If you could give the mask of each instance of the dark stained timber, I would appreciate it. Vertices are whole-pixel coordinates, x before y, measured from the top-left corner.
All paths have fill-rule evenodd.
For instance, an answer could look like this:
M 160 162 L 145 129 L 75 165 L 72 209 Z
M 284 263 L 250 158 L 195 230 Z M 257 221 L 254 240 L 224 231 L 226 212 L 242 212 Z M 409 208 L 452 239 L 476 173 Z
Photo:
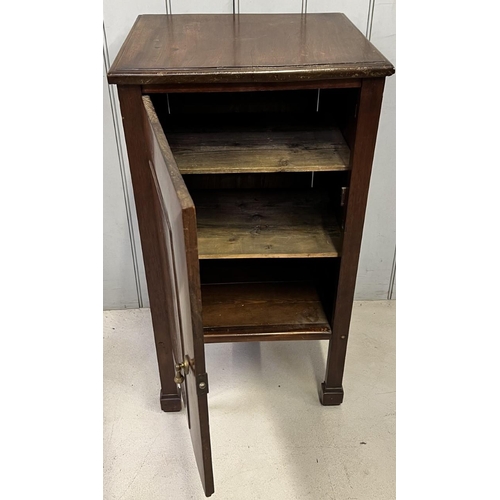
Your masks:
M 139 15 L 108 73 L 108 83 L 117 83 L 141 239 L 161 383 L 161 408 L 166 411 L 181 410 L 180 394 L 185 398 L 192 444 L 206 497 L 214 493 L 207 396 L 209 392 L 204 343 L 285 340 L 329 339 L 325 378 L 319 396 L 322 405 L 340 405 L 344 395 L 342 383 L 365 212 L 385 78 L 394 73 L 394 67 L 342 13 L 317 14 Z
M 249 283 L 241 284 L 202 285 L 203 318 L 205 343 L 283 340 L 301 340 L 326 339 L 330 337 L 331 330 L 317 292 L 312 284 L 304 283 Z
M 139 16 L 107 75 L 109 83 L 145 85 L 158 84 L 205 84 L 273 82 L 273 83 L 318 81 L 336 79 L 385 77 L 395 72 L 392 64 L 373 46 L 343 13 L 322 13 L 303 16 L 292 14 L 188 15 L 145 15 Z

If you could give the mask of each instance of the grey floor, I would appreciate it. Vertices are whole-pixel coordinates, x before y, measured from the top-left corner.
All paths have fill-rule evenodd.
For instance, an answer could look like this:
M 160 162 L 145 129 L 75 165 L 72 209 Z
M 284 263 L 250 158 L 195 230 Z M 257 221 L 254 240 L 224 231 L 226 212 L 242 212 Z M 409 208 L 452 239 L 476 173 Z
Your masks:
M 288 499 L 386 500 L 395 498 L 395 302 L 355 302 L 344 380 L 345 400 L 341 407 L 322 407 L 318 399 L 318 387 L 324 376 L 327 341 L 222 344 L 206 346 L 207 369 L 210 383 L 209 403 L 215 490 L 214 499 Z M 159 386 L 149 309 L 120 311 L 105 311 L 104 319 L 104 500 L 204 499 L 194 459 L 185 413 L 162 413 L 158 403 Z

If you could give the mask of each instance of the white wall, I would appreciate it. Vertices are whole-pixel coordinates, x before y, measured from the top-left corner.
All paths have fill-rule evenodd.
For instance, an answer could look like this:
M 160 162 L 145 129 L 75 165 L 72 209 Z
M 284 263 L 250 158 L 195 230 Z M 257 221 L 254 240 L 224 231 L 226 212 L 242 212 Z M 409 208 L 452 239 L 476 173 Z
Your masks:
M 386 79 L 386 83 L 370 187 L 356 289 L 356 298 L 361 299 L 388 299 L 395 251 L 395 184 L 396 168 L 395 147 L 396 133 L 395 129 L 396 119 L 395 113 L 396 97 L 396 74 Z M 374 0 L 373 19 L 368 34 L 372 43 L 396 66 L 395 27 L 395 0 Z
M 149 306 L 146 284 L 124 139 L 115 88 L 104 84 L 104 309 L 113 309 Z M 367 211 L 356 290 L 356 299 L 387 299 L 393 289 L 392 298 L 395 298 L 395 286 L 391 285 L 395 277 L 395 161 L 395 96 L 396 78 L 393 76 L 387 79 Z M 396 63 L 395 42 L 395 0 L 234 0 L 236 12 L 246 13 L 297 12 L 344 12 L 351 20 L 391 62 Z M 104 0 L 104 60 L 105 68 L 112 62 L 138 14 L 157 13 L 232 13 L 233 0 Z
M 104 218 L 103 222 L 104 234 L 103 276 L 104 280 L 104 305 L 105 309 L 122 308 L 138 308 L 139 304 L 134 267 L 134 259 L 131 244 L 131 237 L 124 193 L 120 157 L 120 152 L 117 147 L 113 115 L 111 105 L 111 89 L 106 80 L 106 66 L 103 65 L 103 118 L 104 140 L 103 147 L 104 155 L 103 204 Z

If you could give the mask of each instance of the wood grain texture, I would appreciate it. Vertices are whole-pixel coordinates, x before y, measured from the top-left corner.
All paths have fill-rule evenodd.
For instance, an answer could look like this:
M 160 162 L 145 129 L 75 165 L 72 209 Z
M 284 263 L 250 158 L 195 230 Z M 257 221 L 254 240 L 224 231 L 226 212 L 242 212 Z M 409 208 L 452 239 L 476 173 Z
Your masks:
M 181 174 L 238 173 L 324 171 L 346 170 L 349 166 L 349 150 L 340 131 L 336 127 L 323 128 L 305 123 L 294 128 L 290 127 L 286 130 L 280 130 L 276 127 L 249 127 L 241 126 L 219 130 L 169 133 L 168 140 Z
M 316 290 L 310 283 L 253 283 L 246 284 L 203 285 L 202 290 L 204 335 L 206 343 L 276 340 L 304 340 L 329 338 L 331 330 Z
M 157 84 L 232 83 L 276 82 L 357 78 L 367 78 L 387 76 L 394 72 L 393 66 L 342 13 L 300 15 L 296 14 L 186 15 L 147 15 L 139 16 L 108 73 L 109 83 L 150 85 Z
M 192 193 L 197 212 L 198 228 L 199 258 L 204 259 L 273 258 L 316 257 L 336 257 L 340 255 L 341 241 L 341 233 L 328 198 L 322 191 L 311 190 L 261 191 L 246 190 L 238 191 L 200 191 Z
M 163 236 L 165 240 L 169 281 L 175 278 L 172 288 L 175 299 L 177 326 L 171 333 L 178 347 L 176 354 L 176 362 L 181 363 L 186 355 L 192 360 L 191 369 L 185 378 L 184 384 L 190 431 L 195 456 L 206 496 L 210 496 L 214 491 L 207 396 L 208 388 L 199 391 L 198 382 L 200 377 L 206 378 L 206 374 L 201 307 L 200 279 L 196 232 L 196 216 L 193 202 L 178 170 L 151 101 L 148 97 L 143 97 L 144 113 L 151 174 L 156 191 L 153 196 L 158 200 L 163 222 Z

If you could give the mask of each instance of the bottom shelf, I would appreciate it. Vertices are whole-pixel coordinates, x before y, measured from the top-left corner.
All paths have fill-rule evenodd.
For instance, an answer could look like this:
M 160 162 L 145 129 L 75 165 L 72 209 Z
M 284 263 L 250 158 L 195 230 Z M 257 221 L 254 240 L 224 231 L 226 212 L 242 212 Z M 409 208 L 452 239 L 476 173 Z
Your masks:
M 202 285 L 202 292 L 204 337 L 206 343 L 284 340 L 301 340 L 328 339 L 331 334 L 331 329 L 315 287 L 308 283 L 242 283 L 238 284 L 212 284 Z

